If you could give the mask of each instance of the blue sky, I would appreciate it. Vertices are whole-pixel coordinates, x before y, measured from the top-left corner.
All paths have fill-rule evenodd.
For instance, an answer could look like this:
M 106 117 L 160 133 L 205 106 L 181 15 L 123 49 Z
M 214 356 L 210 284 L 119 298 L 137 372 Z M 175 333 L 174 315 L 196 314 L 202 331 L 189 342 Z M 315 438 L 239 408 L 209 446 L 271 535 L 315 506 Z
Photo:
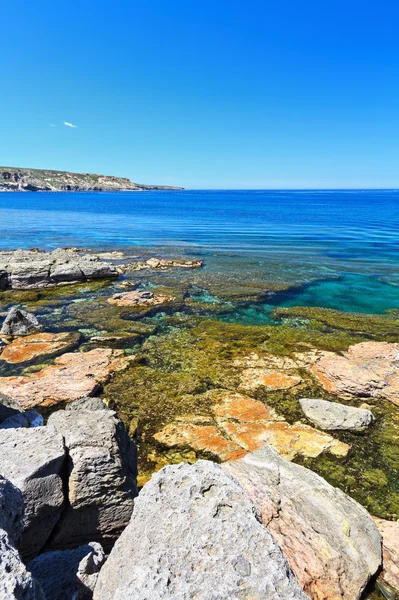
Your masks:
M 101 0 L 14 0 L 10 17 L 3 20 L 0 47 L 3 60 L 0 95 L 0 164 L 123 175 L 137 182 L 173 184 L 194 188 L 292 188 L 399 187 L 399 4 L 393 1 L 337 0 L 333 2 L 278 0 L 121 0 L 112 3 Z

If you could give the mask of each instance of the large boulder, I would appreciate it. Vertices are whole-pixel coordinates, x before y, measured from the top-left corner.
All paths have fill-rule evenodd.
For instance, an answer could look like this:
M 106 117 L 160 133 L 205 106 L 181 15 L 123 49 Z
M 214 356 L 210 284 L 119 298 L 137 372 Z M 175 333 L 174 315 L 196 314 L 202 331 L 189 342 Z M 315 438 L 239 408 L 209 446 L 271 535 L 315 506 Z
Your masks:
M 84 407 L 76 410 L 64 410 L 53 413 L 47 423 L 63 436 L 68 452 L 68 502 L 62 517 L 55 530 L 51 542 L 51 548 L 74 547 L 92 541 L 99 541 L 107 547 L 114 541 L 129 521 L 133 508 L 134 498 L 137 494 L 136 484 L 137 468 L 136 448 L 130 439 L 122 423 L 116 416 L 115 412 L 102 407 L 98 410 L 85 409 Z
M 62 512 L 64 501 L 62 474 L 65 458 L 65 450 L 62 436 L 53 427 L 38 427 L 36 428 L 6 429 L 0 430 L 0 473 L 14 484 L 22 493 L 25 505 L 24 524 L 24 530 L 19 545 L 19 549 L 23 557 L 33 557 L 43 548 Z
M 219 465 L 204 460 L 194 465 L 181 464 L 166 467 L 153 476 L 138 496 L 131 521 L 116 543 L 100 573 L 94 592 L 94 600 L 124 600 L 169 599 L 225 600 L 245 598 L 276 600 L 305 600 L 306 596 L 298 584 L 281 551 L 269 532 L 258 520 L 254 506 L 231 477 L 224 473 Z
M 105 560 L 105 554 L 100 544 L 94 542 L 72 550 L 47 552 L 40 555 L 28 564 L 28 569 L 40 584 L 45 594 L 46 600 L 91 600 L 99 571 Z
M 381 566 L 381 537 L 376 526 L 366 510 L 340 490 L 331 486 L 322 478 L 308 469 L 285 460 L 271 447 L 265 447 L 239 460 L 223 464 L 222 469 L 237 481 L 259 512 L 261 521 L 268 529 L 282 550 L 304 591 L 314 600 L 358 600 L 370 580 Z
M 15 547 L 23 528 L 23 509 L 24 507 L 22 493 L 6 479 L 0 475 L 0 596 L 1 600 L 44 600 L 44 596 L 39 585 L 34 580 L 31 575 L 26 569 Z
M 39 331 L 43 329 L 37 318 L 32 314 L 17 307 L 12 307 L 9 311 L 3 323 L 0 334 L 12 336 L 25 336 Z
M 358 432 L 363 431 L 373 422 L 373 416 L 370 410 L 345 405 L 320 399 L 313 399 L 303 398 L 299 400 L 302 409 L 306 417 L 314 424 L 321 429 L 326 430 L 338 430 Z

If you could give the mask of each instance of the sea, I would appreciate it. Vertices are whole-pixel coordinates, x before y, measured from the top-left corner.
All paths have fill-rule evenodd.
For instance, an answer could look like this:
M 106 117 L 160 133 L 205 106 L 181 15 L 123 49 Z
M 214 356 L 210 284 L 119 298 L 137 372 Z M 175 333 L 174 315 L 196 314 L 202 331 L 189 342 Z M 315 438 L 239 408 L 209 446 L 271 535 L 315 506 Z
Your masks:
M 233 280 L 264 281 L 288 288 L 262 307 L 245 307 L 233 317 L 236 321 L 254 323 L 266 321 L 270 310 L 276 306 L 318 306 L 346 311 L 376 314 L 399 308 L 399 190 L 275 190 L 187 190 L 183 191 L 164 191 L 93 193 L 0 193 L 0 250 L 35 247 L 46 250 L 68 246 L 107 250 L 128 249 L 132 250 L 152 249 L 159 255 L 203 259 L 205 271 Z

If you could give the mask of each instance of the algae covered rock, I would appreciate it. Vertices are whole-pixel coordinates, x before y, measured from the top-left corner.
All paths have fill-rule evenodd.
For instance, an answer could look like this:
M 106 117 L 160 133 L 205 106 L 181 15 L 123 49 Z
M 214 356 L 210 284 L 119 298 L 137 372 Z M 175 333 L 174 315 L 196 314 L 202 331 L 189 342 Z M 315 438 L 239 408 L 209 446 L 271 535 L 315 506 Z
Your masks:
M 273 448 L 265 447 L 239 460 L 223 464 L 222 469 L 237 481 L 259 512 L 261 521 L 268 529 L 281 548 L 289 564 L 306 593 L 315 600 L 320 598 L 358 600 L 370 580 L 381 566 L 381 537 L 372 519 L 365 509 L 340 490 L 329 485 L 326 481 L 310 470 L 285 460 Z
M 99 576 L 94 593 L 94 600 L 130 600 L 186 598 L 196 598 L 200 600 L 229 600 L 235 598 L 259 598 L 271 600 L 304 600 L 308 598 L 301 589 L 278 546 L 266 528 L 259 522 L 253 505 L 233 479 L 221 470 L 220 466 L 201 460 L 195 465 L 182 464 L 163 468 L 147 483 L 138 497 L 131 521 L 115 545 Z
M 307 418 L 320 428 L 324 430 L 334 430 L 363 431 L 373 422 L 373 416 L 370 410 L 345 405 L 320 399 L 314 399 L 302 398 L 299 401 L 304 413 Z

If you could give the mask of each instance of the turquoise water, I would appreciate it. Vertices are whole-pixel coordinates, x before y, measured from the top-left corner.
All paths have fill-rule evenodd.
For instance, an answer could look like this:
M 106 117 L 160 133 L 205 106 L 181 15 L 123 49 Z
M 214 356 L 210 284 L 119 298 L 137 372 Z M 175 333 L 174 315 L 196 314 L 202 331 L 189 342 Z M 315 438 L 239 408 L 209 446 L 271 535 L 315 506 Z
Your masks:
M 279 294 L 263 307 L 256 307 L 259 320 L 265 319 L 276 302 L 281 306 L 304 305 L 329 307 L 344 310 L 379 313 L 392 308 L 399 308 L 399 192 L 395 190 L 367 191 L 202 191 L 119 193 L 0 193 L 0 249 L 37 247 L 51 249 L 60 246 L 78 246 L 96 248 L 156 247 L 162 253 L 202 257 L 205 262 L 204 274 L 228 278 L 230 283 L 236 281 L 265 281 L 299 286 L 286 294 Z M 242 320 L 246 319 L 243 307 Z

